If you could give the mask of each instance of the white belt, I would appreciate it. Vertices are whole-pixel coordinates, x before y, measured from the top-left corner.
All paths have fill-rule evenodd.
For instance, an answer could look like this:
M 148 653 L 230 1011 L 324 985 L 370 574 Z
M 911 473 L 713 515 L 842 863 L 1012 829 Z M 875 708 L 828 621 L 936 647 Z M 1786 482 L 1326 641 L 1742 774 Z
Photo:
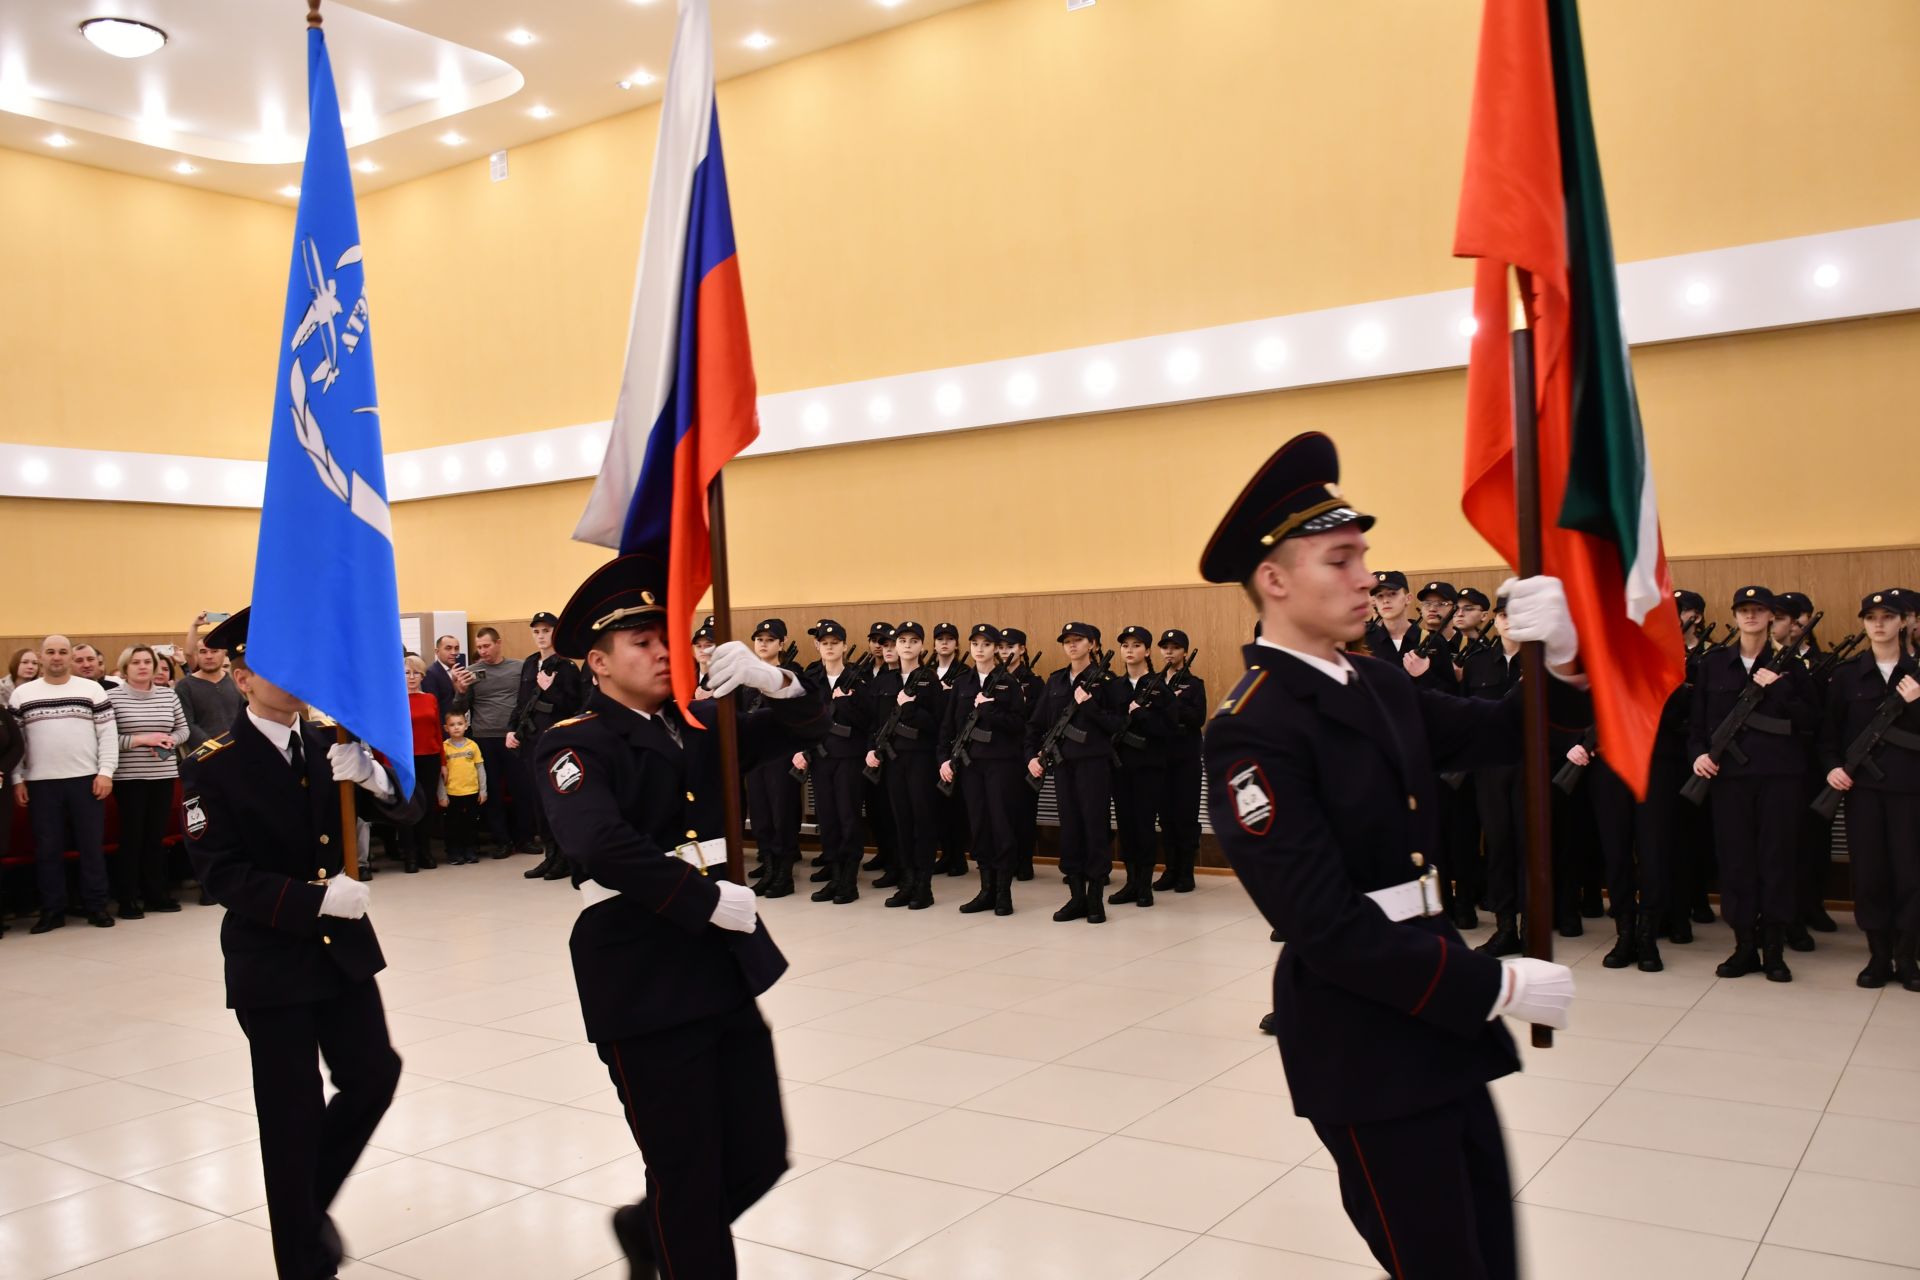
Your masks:
M 725 841 L 722 837 L 701 841 L 688 841 L 670 850 L 667 856 L 677 858 L 700 870 L 705 874 L 708 867 L 726 863 Z M 583 910 L 618 896 L 620 892 L 588 879 L 579 886 Z
M 1437 873 L 1431 868 L 1418 879 L 1366 894 L 1383 912 L 1390 921 L 1398 922 L 1413 918 L 1442 915 L 1443 911 Z

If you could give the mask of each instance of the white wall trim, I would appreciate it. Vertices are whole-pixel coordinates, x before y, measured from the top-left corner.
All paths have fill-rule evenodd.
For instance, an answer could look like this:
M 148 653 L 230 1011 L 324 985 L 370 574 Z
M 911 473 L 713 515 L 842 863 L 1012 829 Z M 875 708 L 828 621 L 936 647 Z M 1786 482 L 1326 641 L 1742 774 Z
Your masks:
M 749 457 L 1463 367 L 1468 351 L 1469 291 L 1463 288 L 1118 342 L 762 396 L 761 433 Z M 1619 271 L 1624 321 L 1631 344 L 1642 345 L 1920 310 L 1920 219 L 1624 264 Z M 264 485 L 265 462 L 0 443 L 0 496 L 257 508 Z M 388 454 L 389 497 L 399 502 L 578 479 L 597 474 L 609 424 L 602 421 Z

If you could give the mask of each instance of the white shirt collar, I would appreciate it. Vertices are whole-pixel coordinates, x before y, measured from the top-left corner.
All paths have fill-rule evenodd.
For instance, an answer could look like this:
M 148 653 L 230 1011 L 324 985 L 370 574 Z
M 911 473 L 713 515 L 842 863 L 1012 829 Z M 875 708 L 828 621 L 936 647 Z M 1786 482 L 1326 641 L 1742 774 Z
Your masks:
M 1353 668 L 1343 654 L 1336 652 L 1336 659 L 1332 661 L 1275 643 L 1263 637 L 1255 641 L 1258 645 L 1274 649 L 1294 657 L 1342 685 L 1348 684 L 1354 675 Z
M 279 753 L 283 759 L 291 760 L 289 744 L 296 727 L 260 717 L 249 707 L 247 714 L 255 727 Z

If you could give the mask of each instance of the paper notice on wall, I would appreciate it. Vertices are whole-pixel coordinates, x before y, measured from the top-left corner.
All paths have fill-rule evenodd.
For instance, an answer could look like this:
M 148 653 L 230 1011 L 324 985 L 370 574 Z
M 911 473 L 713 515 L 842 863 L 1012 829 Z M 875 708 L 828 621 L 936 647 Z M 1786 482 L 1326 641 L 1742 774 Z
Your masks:
M 402 615 L 401 622 L 403 645 L 406 651 L 424 656 L 424 650 L 422 644 L 422 622 L 420 616 L 410 615 Z

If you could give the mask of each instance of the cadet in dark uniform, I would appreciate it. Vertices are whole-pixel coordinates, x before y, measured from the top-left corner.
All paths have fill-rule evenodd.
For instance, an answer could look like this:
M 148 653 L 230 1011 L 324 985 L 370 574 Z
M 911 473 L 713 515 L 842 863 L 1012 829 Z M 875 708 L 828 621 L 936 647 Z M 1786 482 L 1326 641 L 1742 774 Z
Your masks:
M 1709 798 L 1720 872 L 1722 914 L 1736 934 L 1736 950 L 1715 970 L 1720 977 L 1736 977 L 1764 969 L 1768 980 L 1786 983 L 1792 976 L 1783 956 L 1787 924 L 1796 918 L 1794 860 L 1804 794 L 1799 783 L 1808 769 L 1806 733 L 1820 714 L 1804 664 L 1790 657 L 1780 660 L 1769 639 L 1774 597 L 1764 586 L 1739 588 L 1732 601 L 1739 641 L 1709 652 L 1700 662 L 1689 720 L 1689 750 L 1695 775 L 1714 780 Z M 1730 752 L 1717 763 L 1708 754 L 1710 740 L 1750 683 L 1765 690 Z
M 1150 654 L 1154 636 L 1149 629 L 1137 625 L 1124 628 L 1115 639 L 1124 668 L 1118 679 L 1129 695 L 1124 721 L 1113 741 L 1117 768 L 1114 784 L 1114 801 L 1122 863 L 1127 871 L 1126 884 L 1109 898 L 1112 904 L 1132 903 L 1143 908 L 1154 906 L 1153 885 L 1157 845 L 1155 837 L 1156 818 L 1164 792 L 1174 729 L 1169 696 L 1159 674 L 1152 670 Z
M 518 694 L 512 720 L 515 729 L 507 735 L 506 746 L 530 761 L 536 758 L 538 737 L 559 720 L 576 714 L 585 704 L 583 681 L 575 664 L 553 650 L 552 638 L 558 619 L 550 612 L 535 613 L 529 625 L 536 651 L 522 664 Z M 538 834 L 545 846 L 545 856 L 538 865 L 522 874 L 525 879 L 566 879 L 570 873 L 565 858 L 555 842 L 542 805 L 533 804 Z
M 1681 802 L 1667 806 L 1665 835 L 1673 878 L 1666 932 L 1669 939 L 1678 945 L 1693 942 L 1692 925 L 1712 923 L 1716 917 L 1707 896 L 1713 868 L 1712 838 L 1707 819 L 1708 807 Z M 1676 738 L 1671 747 L 1680 754 L 1680 781 L 1674 785 L 1675 796 L 1691 770 L 1691 757 L 1686 754 L 1693 691 L 1699 661 L 1707 649 L 1700 632 L 1705 609 L 1705 598 L 1692 590 L 1676 589 L 1672 595 L 1680 618 L 1686 665 L 1686 682 L 1669 696 L 1659 727 L 1660 736 Z
M 1013 879 L 1030 882 L 1034 876 L 1033 864 L 1037 839 L 1039 794 L 1034 788 L 1022 786 L 1018 791 L 1015 806 L 1015 844 L 1012 866 Z M 1033 669 L 1027 646 L 1026 632 L 1018 628 L 1001 628 L 1002 643 L 998 652 L 1001 661 L 1021 687 L 1024 708 L 1030 709 L 1036 705 L 1044 689 L 1044 681 Z
M 935 871 L 953 877 L 965 876 L 967 870 L 967 853 L 970 847 L 969 810 L 963 795 L 957 788 L 952 794 L 939 794 L 937 801 L 939 836 L 941 856 Z M 959 653 L 959 630 L 953 622 L 939 622 L 933 629 L 933 667 L 942 687 L 944 704 L 951 699 L 957 680 L 966 667 Z
M 1499 1013 L 1564 1026 L 1573 980 L 1565 967 L 1526 958 L 1501 961 L 1469 949 L 1445 917 L 1425 856 L 1437 836 L 1435 768 L 1469 768 L 1514 757 L 1520 744 L 1519 702 L 1460 699 L 1417 688 L 1402 669 L 1338 648 L 1361 635 L 1368 609 L 1364 531 L 1373 523 L 1338 494 L 1335 447 L 1324 435 L 1289 440 L 1255 476 L 1216 529 L 1200 563 L 1206 581 L 1241 584 L 1261 610 L 1264 638 L 1244 650 L 1248 671 L 1207 726 L 1205 753 L 1212 826 L 1254 902 L 1287 939 L 1274 974 L 1274 1024 L 1295 1110 L 1312 1121 L 1338 1168 L 1344 1207 L 1383 1269 L 1410 1280 L 1501 1280 L 1518 1274 L 1507 1162 L 1487 1082 L 1518 1069 L 1517 1056 Z M 1531 578 L 1509 585 L 1511 634 L 1543 641 L 1557 672 L 1575 663 L 1577 644 L 1558 582 Z
M 1486 902 L 1495 917 L 1495 931 L 1476 949 L 1497 958 L 1524 952 L 1519 921 L 1525 899 L 1526 880 L 1524 791 L 1520 768 L 1509 763 L 1475 769 L 1470 775 L 1484 839 Z M 1506 599 L 1495 600 L 1494 615 L 1498 643 L 1476 649 L 1463 660 L 1462 693 L 1469 698 L 1501 701 L 1520 685 L 1519 645 L 1506 635 Z
M 958 674 L 946 703 L 942 727 L 939 773 L 943 787 L 959 790 L 966 803 L 975 859 L 980 875 L 980 891 L 959 910 L 968 914 L 991 910 L 1002 916 L 1012 914 L 1011 883 L 1017 812 L 1025 788 L 1019 778 L 1025 719 L 1024 696 L 1020 684 L 999 664 L 997 650 L 1001 633 L 989 623 L 976 623 L 968 636 L 973 665 Z
M 1059 822 L 1059 867 L 1069 887 L 1069 901 L 1052 915 L 1056 922 L 1084 919 L 1096 924 L 1106 921 L 1104 894 L 1111 868 L 1112 738 L 1125 721 L 1128 689 L 1093 660 L 1102 634 L 1094 625 L 1076 621 L 1067 623 L 1058 636 L 1069 664 L 1051 673 L 1030 712 L 1025 736 L 1029 776 L 1042 780 L 1048 770 L 1040 757 L 1045 738 L 1058 721 L 1068 716 L 1056 746 L 1058 761 L 1052 765 Z
M 876 718 L 866 759 L 867 768 L 884 767 L 898 840 L 897 889 L 882 905 L 922 910 L 934 905 L 931 888 L 938 838 L 936 753 L 944 704 L 943 689 L 932 666 L 922 664 L 924 631 L 919 621 L 905 620 L 894 629 L 894 649 L 900 665 L 872 681 Z
M 1169 690 L 1172 733 L 1158 810 L 1165 870 L 1152 888 L 1180 893 L 1193 892 L 1200 837 L 1199 809 L 1202 773 L 1202 733 L 1209 706 L 1204 680 L 1191 670 L 1188 637 L 1183 630 L 1169 629 L 1161 633 L 1158 647 L 1162 660 L 1161 678 Z
M 878 870 L 883 873 L 873 884 L 877 889 L 897 885 L 898 845 L 891 800 L 885 784 L 886 761 L 882 761 L 878 775 L 870 780 L 862 772 L 863 803 L 876 854 L 861 869 Z M 868 720 L 870 728 L 887 715 L 889 708 L 878 703 L 874 693 L 877 678 L 897 665 L 892 624 L 874 621 L 868 631 L 867 677 L 861 694 L 868 701 Z
M 1890 591 L 1864 597 L 1859 615 L 1865 622 L 1870 648 L 1836 667 L 1828 687 L 1818 751 L 1828 785 L 1845 794 L 1846 823 L 1857 921 L 1869 940 L 1870 960 L 1855 980 L 1861 988 L 1878 988 L 1895 979 L 1908 991 L 1920 991 L 1920 705 L 1920 667 L 1902 645 L 1900 617 Z M 1904 699 L 1906 706 L 1883 734 L 1879 748 L 1869 757 L 1870 765 L 1853 772 L 1845 768 L 1847 752 L 1890 695 Z
M 1420 640 L 1419 628 L 1409 614 L 1411 600 L 1408 581 L 1403 571 L 1375 571 L 1370 599 L 1374 615 L 1363 634 L 1363 644 L 1371 655 L 1384 661 L 1397 662 L 1401 656 L 1417 647 Z
M 561 654 L 584 659 L 599 685 L 582 716 L 557 724 L 542 738 L 539 783 L 554 831 L 573 861 L 583 904 L 569 943 L 587 1036 L 606 1065 L 646 1167 L 647 1198 L 615 1212 L 613 1226 L 637 1277 L 728 1278 L 736 1275 L 729 1223 L 774 1185 L 787 1167 L 785 1129 L 771 1036 L 754 1002 L 786 969 L 786 961 L 759 919 L 752 891 L 704 869 L 724 860 L 723 788 L 715 723 L 720 699 L 743 687 L 759 693 L 759 707 L 738 716 L 741 767 L 780 762 L 827 730 L 824 704 L 789 670 L 766 663 L 736 641 L 717 647 L 709 669 L 709 693 L 684 711 L 673 702 L 665 624 L 666 570 L 652 557 L 627 554 L 596 570 L 563 609 L 556 639 Z
M 761 859 L 755 892 L 770 898 L 781 898 L 794 892 L 793 869 L 799 857 L 799 831 L 802 801 L 801 786 L 790 776 L 790 760 L 770 757 L 748 770 L 743 764 L 748 812 L 754 841 Z M 781 663 L 780 656 L 788 635 L 784 620 L 771 617 L 758 623 L 751 637 L 756 657 L 790 672 L 797 679 L 802 676 L 798 669 Z M 755 709 L 756 697 L 750 693 L 741 700 L 742 711 Z
M 817 824 L 828 877 L 822 887 L 810 899 L 845 905 L 858 899 L 858 873 L 864 845 L 859 832 L 862 763 L 869 730 L 871 704 L 864 694 L 866 669 L 845 666 L 846 631 L 836 620 L 823 619 L 807 631 L 817 645 L 821 660 L 814 680 L 828 704 L 832 720 L 824 737 L 809 751 L 795 753 L 794 766 L 812 773 Z
M 403 823 L 413 813 L 391 770 L 377 764 L 361 743 L 339 743 L 301 719 L 302 701 L 253 673 L 246 663 L 250 609 L 242 608 L 208 634 L 206 644 L 228 651 L 247 709 L 227 732 L 208 740 L 190 756 L 184 775 L 184 828 L 196 878 L 226 911 L 221 929 L 228 1000 L 249 1042 L 263 1169 L 277 1275 L 284 1280 L 334 1277 L 343 1256 L 343 1245 L 327 1211 L 394 1096 L 402 1065 L 390 1042 L 376 975 L 386 965 L 367 911 L 371 890 L 344 875 L 344 848 L 356 833 L 342 833 L 338 781 L 353 781 L 387 818 Z M 327 1099 L 317 1064 L 323 1055 L 337 1093 Z

